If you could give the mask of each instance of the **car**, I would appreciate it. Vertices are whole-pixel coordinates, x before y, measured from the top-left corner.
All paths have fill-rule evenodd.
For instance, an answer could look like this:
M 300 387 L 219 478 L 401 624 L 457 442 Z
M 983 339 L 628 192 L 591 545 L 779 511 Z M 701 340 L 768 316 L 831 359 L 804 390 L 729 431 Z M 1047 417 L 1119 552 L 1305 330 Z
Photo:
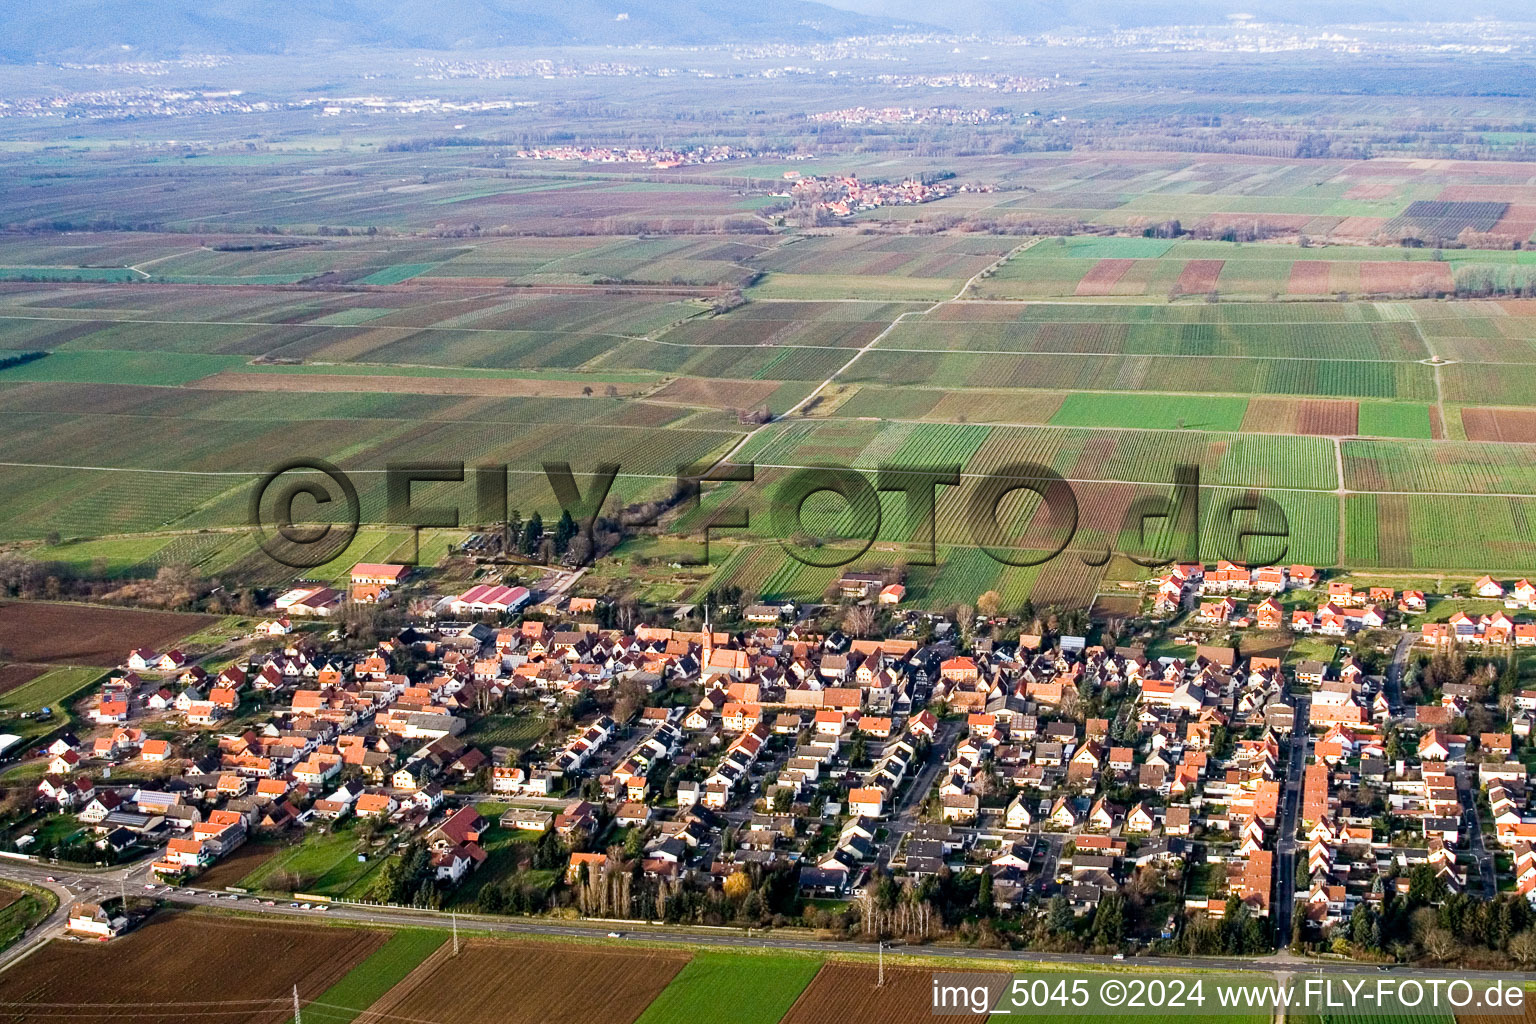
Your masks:
M 1113 955 L 1112 959 L 1118 961 L 1122 961 L 1126 959 L 1125 953 L 1117 953 Z
M 289 907 L 292 908 L 298 908 L 299 904 L 296 902 L 290 902 Z
M 230 894 L 227 898 L 233 901 L 238 901 L 240 898 L 238 894 Z
M 611 931 L 607 933 L 607 937 L 613 939 L 618 939 L 623 937 L 623 933 L 615 931 Z
M 1392 970 L 1392 965 L 1381 965 L 1377 968 L 1379 972 L 1387 972 Z
M 312 904 L 306 902 L 299 904 L 299 908 L 307 910 L 312 909 Z
M 318 911 L 324 912 L 329 910 L 329 905 L 325 904 L 319 904 L 313 908 Z

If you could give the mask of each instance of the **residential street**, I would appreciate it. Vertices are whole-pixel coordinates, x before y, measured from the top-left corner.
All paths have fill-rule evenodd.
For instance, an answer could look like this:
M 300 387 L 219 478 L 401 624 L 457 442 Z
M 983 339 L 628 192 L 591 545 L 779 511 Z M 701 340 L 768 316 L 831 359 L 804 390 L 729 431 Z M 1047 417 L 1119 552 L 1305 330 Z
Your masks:
M 1302 848 L 1295 836 L 1299 822 L 1303 775 L 1310 743 L 1308 724 L 1310 697 L 1297 697 L 1295 712 L 1277 842 L 1275 897 L 1272 909 L 1276 927 L 1276 949 L 1285 949 L 1290 941 L 1295 897 L 1295 858 L 1298 850 Z

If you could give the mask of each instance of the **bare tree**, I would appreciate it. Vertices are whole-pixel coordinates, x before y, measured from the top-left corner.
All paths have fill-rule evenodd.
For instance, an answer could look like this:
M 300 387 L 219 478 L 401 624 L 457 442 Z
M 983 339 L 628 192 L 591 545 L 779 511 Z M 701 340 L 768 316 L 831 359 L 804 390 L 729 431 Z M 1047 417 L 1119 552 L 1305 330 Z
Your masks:
M 861 604 L 852 606 L 846 610 L 843 616 L 843 627 L 845 631 L 857 638 L 864 638 L 872 631 L 875 621 L 875 613 L 873 608 L 868 605 Z

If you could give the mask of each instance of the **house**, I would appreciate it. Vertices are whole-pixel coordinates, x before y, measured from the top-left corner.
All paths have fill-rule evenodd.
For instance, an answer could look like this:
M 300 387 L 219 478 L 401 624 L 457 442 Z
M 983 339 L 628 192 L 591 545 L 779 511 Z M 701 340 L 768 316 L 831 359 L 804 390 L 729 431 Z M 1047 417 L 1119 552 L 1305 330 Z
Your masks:
M 104 725 L 111 724 L 119 724 L 127 721 L 129 709 L 128 702 L 124 700 L 107 700 L 103 699 L 89 714 L 92 720 L 98 724 Z
M 885 584 L 884 578 L 880 573 L 860 572 L 849 572 L 840 577 L 836 584 L 841 597 L 856 600 L 867 598 L 881 589 Z
M 1004 825 L 1010 829 L 1026 829 L 1033 823 L 1033 817 L 1022 795 L 1016 795 L 1006 808 L 1004 815 Z
M 979 812 L 979 797 L 974 794 L 953 794 L 941 796 L 941 820 L 947 822 L 959 822 L 963 823 L 974 821 Z
M 69 932 L 105 940 L 119 935 L 127 928 L 129 920 L 122 912 L 122 902 L 107 900 L 99 902 L 78 902 L 72 905 L 66 927 Z
M 169 741 L 161 739 L 153 739 L 145 742 L 139 751 L 144 762 L 159 763 L 169 760 L 174 754 L 174 749 Z
M 848 798 L 848 809 L 850 813 L 861 816 L 876 818 L 880 817 L 883 812 L 885 793 L 879 788 L 856 788 L 849 791 Z
M 404 565 L 360 562 L 354 566 L 351 573 L 351 597 L 354 602 L 365 603 L 377 602 L 386 598 L 405 581 L 410 571 L 409 567 Z
M 1485 598 L 1499 598 L 1504 596 L 1504 587 L 1488 575 L 1484 575 L 1473 584 L 1473 591 L 1477 596 Z
M 464 843 L 478 842 L 488 823 L 472 805 L 457 809 L 427 835 L 427 845 L 437 848 L 455 847 Z
M 1155 827 L 1155 821 L 1151 813 L 1143 804 L 1139 803 L 1126 814 L 1124 827 L 1125 831 L 1136 833 L 1151 833 Z

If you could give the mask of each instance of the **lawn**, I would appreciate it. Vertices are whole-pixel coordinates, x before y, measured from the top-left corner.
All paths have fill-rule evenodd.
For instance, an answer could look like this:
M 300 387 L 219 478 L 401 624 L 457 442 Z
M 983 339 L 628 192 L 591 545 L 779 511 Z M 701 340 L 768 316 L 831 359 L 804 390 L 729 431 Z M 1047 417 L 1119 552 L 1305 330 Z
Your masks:
M 461 907 L 474 904 L 483 888 L 500 884 L 513 879 L 535 888 L 553 883 L 553 873 L 546 870 L 518 871 L 519 860 L 529 856 L 541 837 L 537 832 L 515 829 L 505 829 L 494 824 L 481 839 L 480 844 L 487 854 L 487 860 L 453 892 L 451 899 L 452 904 Z M 494 803 L 481 803 L 476 806 L 482 815 L 494 821 L 498 818 L 507 805 Z
M 822 966 L 819 957 L 774 954 L 728 953 L 701 950 L 691 960 L 638 1019 L 637 1024 L 777 1024 Z
M 296 845 L 287 852 L 266 860 L 240 881 L 240 887 L 253 890 L 307 892 L 322 895 L 340 896 L 375 867 L 380 858 L 375 855 L 362 863 L 356 859 L 362 845 L 354 828 L 343 825 L 335 831 L 323 832 L 313 829 Z
M 408 928 L 393 932 L 386 944 L 360 963 L 311 1003 L 324 1008 L 315 1014 L 328 1021 L 351 1021 L 361 1014 L 435 951 L 448 939 L 450 933 L 436 929 Z

